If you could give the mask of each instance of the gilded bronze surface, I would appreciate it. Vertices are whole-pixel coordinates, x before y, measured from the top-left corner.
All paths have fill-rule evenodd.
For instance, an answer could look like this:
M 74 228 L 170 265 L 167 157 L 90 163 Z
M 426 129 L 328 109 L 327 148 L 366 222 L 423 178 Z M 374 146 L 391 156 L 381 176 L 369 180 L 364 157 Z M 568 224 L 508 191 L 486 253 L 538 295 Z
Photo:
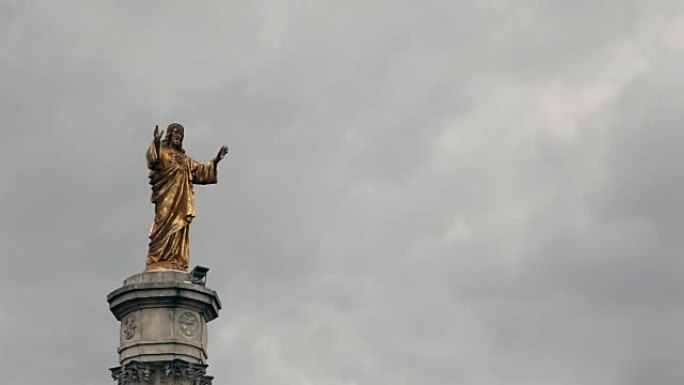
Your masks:
M 222 146 L 216 156 L 206 164 L 202 164 L 187 156 L 183 148 L 184 130 L 183 126 L 177 123 L 172 123 L 167 128 L 166 137 L 162 139 L 163 132 L 155 126 L 154 137 L 147 150 L 147 162 L 152 193 L 151 201 L 155 206 L 155 217 L 149 233 L 150 241 L 145 270 L 168 269 L 187 271 L 189 260 L 189 226 L 195 216 L 193 184 L 217 184 L 217 165 L 228 152 L 227 146 Z

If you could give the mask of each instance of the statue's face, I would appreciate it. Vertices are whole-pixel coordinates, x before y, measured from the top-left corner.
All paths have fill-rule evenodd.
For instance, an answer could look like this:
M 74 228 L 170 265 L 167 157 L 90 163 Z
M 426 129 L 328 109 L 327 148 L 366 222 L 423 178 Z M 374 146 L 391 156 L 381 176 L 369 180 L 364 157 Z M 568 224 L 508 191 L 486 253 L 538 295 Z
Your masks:
M 174 127 L 169 131 L 171 145 L 179 148 L 182 146 L 182 142 L 184 137 L 184 135 L 180 128 Z

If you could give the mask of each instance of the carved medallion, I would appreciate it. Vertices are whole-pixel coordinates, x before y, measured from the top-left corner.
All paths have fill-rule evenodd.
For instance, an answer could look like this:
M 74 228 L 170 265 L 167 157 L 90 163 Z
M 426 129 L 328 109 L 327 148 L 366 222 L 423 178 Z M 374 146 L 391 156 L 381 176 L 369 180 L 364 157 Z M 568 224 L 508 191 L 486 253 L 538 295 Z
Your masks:
M 190 338 L 195 336 L 199 328 L 199 321 L 196 315 L 190 312 L 185 312 L 180 316 L 179 320 L 180 330 L 182 334 L 186 337 Z
M 122 322 L 122 335 L 125 340 L 131 340 L 135 336 L 137 327 L 136 318 L 134 314 L 129 314 Z

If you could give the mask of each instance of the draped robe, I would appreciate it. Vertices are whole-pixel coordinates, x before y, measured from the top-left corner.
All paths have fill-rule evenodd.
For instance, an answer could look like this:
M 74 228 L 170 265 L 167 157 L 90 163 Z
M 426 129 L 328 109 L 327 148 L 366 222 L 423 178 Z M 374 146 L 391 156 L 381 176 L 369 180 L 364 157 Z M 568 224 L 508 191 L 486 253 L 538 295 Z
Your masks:
M 201 164 L 187 156 L 182 150 L 176 150 L 162 142 L 158 153 L 153 141 L 147 151 L 147 165 L 150 170 L 149 177 L 152 188 L 151 202 L 155 204 L 155 217 L 149 233 L 150 241 L 145 271 L 163 268 L 186 271 L 189 263 L 189 225 L 195 216 L 193 184 L 217 184 L 217 174 L 216 165 L 211 161 L 207 164 Z

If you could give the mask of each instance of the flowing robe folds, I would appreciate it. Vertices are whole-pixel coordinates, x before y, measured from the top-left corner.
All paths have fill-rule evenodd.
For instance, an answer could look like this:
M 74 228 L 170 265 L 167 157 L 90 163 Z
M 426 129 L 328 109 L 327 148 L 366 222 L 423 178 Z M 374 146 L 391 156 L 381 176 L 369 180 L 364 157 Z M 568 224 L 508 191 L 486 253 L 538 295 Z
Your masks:
M 163 268 L 187 271 L 189 262 L 189 226 L 195 215 L 193 189 L 193 184 L 217 184 L 217 172 L 215 163 L 201 164 L 187 156 L 183 151 L 173 149 L 165 144 L 161 144 L 159 154 L 152 141 L 147 152 L 147 164 L 150 171 L 149 175 L 152 192 L 151 200 L 155 205 L 155 217 L 149 233 L 150 241 L 145 271 Z

